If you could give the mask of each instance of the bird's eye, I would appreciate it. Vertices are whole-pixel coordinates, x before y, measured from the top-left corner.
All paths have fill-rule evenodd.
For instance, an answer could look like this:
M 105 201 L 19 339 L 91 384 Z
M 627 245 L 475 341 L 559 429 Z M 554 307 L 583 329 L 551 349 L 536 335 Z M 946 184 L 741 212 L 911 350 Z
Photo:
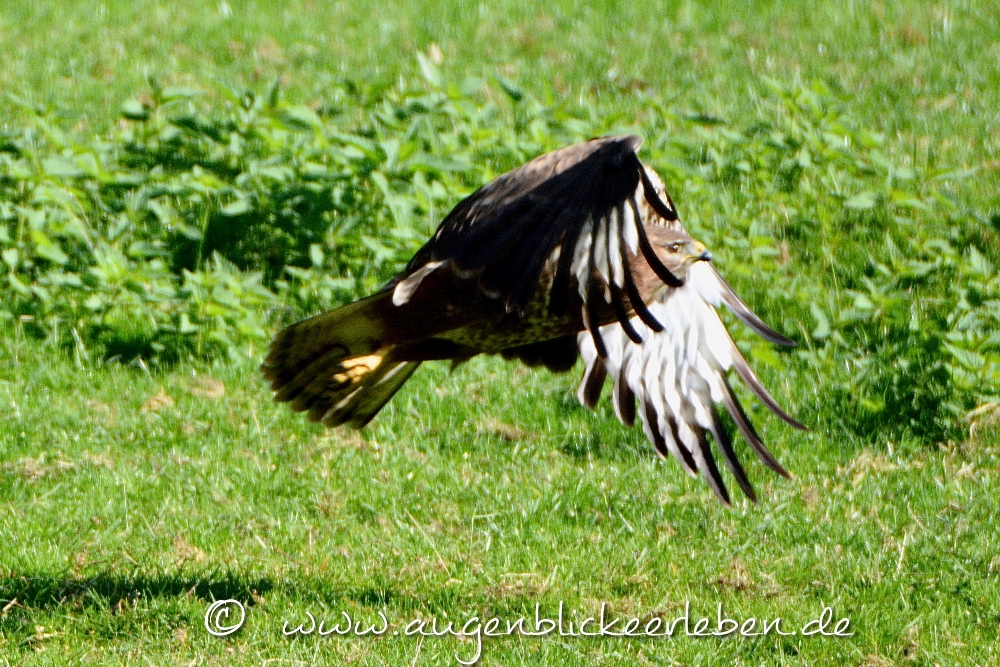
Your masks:
M 680 242 L 676 242 L 670 244 L 667 248 L 669 252 L 675 254 L 679 252 L 683 244 L 679 243 Z

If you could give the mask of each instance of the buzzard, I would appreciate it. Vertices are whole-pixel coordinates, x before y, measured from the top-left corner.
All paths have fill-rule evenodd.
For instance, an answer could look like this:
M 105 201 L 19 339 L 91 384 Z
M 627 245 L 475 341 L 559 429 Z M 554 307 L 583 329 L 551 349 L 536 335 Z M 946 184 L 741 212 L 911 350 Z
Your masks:
M 612 398 L 617 417 L 630 426 L 637 416 L 659 455 L 676 457 L 690 474 L 702 474 L 725 504 L 730 500 L 707 438 L 711 434 L 736 482 L 751 500 L 756 499 L 719 414 L 724 407 L 763 463 L 783 476 L 788 474 L 765 447 L 726 379 L 731 368 L 768 408 L 795 428 L 805 428 L 784 412 L 761 384 L 732 341 L 716 312 L 721 303 L 764 338 L 781 345 L 795 344 L 765 325 L 720 277 L 703 245 L 688 236 L 658 175 L 638 159 L 639 137 L 619 136 L 596 139 L 548 153 L 494 179 L 458 204 L 400 274 L 371 296 L 289 326 L 277 335 L 261 368 L 279 400 L 329 426 L 347 424 L 359 428 L 369 422 L 424 360 L 450 360 L 456 365 L 480 353 L 494 354 L 558 372 L 570 370 L 582 354 L 586 367 L 578 395 L 584 406 L 595 406 L 606 378 L 613 380 Z

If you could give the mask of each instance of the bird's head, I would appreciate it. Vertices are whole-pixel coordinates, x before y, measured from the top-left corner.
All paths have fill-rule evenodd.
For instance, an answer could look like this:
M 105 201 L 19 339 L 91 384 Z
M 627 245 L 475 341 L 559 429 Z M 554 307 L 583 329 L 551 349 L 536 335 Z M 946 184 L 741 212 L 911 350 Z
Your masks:
M 655 226 L 647 226 L 644 230 L 657 257 L 670 272 L 680 280 L 686 280 L 690 267 L 700 261 L 711 261 L 711 256 L 704 244 L 694 239 L 684 230 Z M 642 294 L 655 298 L 660 291 L 667 288 L 643 259 L 633 262 L 633 274 Z
M 698 261 L 711 261 L 711 256 L 704 244 L 694 239 L 683 230 L 655 227 L 647 227 L 646 232 L 652 246 L 658 258 L 676 276 L 683 279 L 691 265 Z

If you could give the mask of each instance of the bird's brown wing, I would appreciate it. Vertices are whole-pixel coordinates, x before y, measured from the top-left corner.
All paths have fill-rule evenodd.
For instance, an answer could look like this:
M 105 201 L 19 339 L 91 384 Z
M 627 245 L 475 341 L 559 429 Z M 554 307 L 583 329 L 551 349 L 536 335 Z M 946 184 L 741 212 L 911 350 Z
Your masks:
M 676 287 L 683 283 L 658 260 L 644 230 L 652 211 L 664 224 L 676 221 L 678 216 L 668 195 L 661 196 L 636 153 L 642 140 L 632 135 L 597 139 L 546 154 L 491 181 L 457 205 L 443 221 L 431 240 L 417 252 L 403 273 L 386 287 L 395 291 L 394 302 L 403 303 L 428 273 L 449 264 L 458 274 L 476 278 L 484 294 L 503 301 L 508 312 L 523 312 L 535 294 L 547 262 L 555 268 L 548 299 L 551 315 L 564 316 L 573 298 L 572 291 L 574 281 L 582 304 L 581 315 L 601 357 L 607 355 L 595 313 L 610 306 L 626 333 L 636 342 L 642 341 L 629 319 L 633 312 L 654 332 L 663 327 L 645 307 L 628 268 L 628 254 L 641 255 L 664 284 Z

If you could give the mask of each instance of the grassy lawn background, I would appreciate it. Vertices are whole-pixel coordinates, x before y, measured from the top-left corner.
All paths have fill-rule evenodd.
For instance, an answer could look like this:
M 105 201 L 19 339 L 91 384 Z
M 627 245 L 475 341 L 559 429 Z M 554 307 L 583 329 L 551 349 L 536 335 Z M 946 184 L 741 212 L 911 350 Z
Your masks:
M 865 433 L 824 399 L 835 379 L 813 358 L 753 346 L 751 362 L 785 405 L 816 428 L 800 435 L 756 409 L 762 434 L 795 479 L 781 480 L 751 462 L 749 474 L 764 498 L 759 506 L 719 507 L 705 484 L 656 459 L 639 430 L 623 431 L 607 404 L 588 414 L 571 395 L 578 377 L 533 373 L 495 359 L 477 359 L 456 371 L 426 364 L 365 432 L 324 431 L 274 403 L 256 369 L 263 347 L 251 342 L 229 359 L 186 356 L 174 363 L 109 363 L 60 350 L 14 319 L 0 333 L 0 664 L 166 664 L 455 664 L 454 654 L 472 655 L 474 642 L 418 637 L 285 639 L 281 624 L 303 622 L 306 610 L 334 622 L 342 611 L 372 622 L 381 609 L 399 630 L 412 618 L 532 617 L 537 602 L 550 616 L 559 607 L 594 614 L 605 601 L 617 615 L 674 618 L 690 603 L 693 616 L 714 618 L 718 602 L 732 618 L 782 619 L 797 629 L 828 607 L 851 620 L 851 638 L 802 637 L 617 639 L 511 638 L 486 641 L 482 664 L 715 664 L 994 665 L 1000 662 L 1000 561 L 997 556 L 1000 432 L 987 413 L 944 441 L 885 436 L 894 426 L 885 416 Z M 359 118 L 402 80 L 420 79 L 439 49 L 441 83 L 487 100 L 508 86 L 581 119 L 582 132 L 642 131 L 687 221 L 719 256 L 722 270 L 765 318 L 810 347 L 817 344 L 808 298 L 845 298 L 844 273 L 828 255 L 798 256 L 795 236 L 752 188 L 734 206 L 738 220 L 718 219 L 706 187 L 657 133 L 694 134 L 720 120 L 742 130 L 771 119 L 770 80 L 786 88 L 818 80 L 840 100 L 853 123 L 883 136 L 882 152 L 921 173 L 948 168 L 940 189 L 961 204 L 958 216 L 984 218 L 971 237 L 996 262 L 997 240 L 1000 67 L 995 10 L 987 3 L 721 3 L 591 7 L 508 3 L 386 6 L 360 3 L 77 3 L 72 7 L 13 1 L 0 9 L 0 90 L 0 119 L 7 134 L 31 124 L 40 105 L 80 144 L 116 131 L 123 102 L 150 98 L 150 79 L 202 90 L 191 105 L 208 113 L 232 104 L 225 87 L 263 91 L 278 79 L 287 102 L 321 108 L 332 99 Z M 523 151 L 559 146 L 502 100 L 494 123 L 509 123 L 520 148 L 497 156 L 483 170 L 498 172 Z M 226 640 L 209 636 L 201 622 L 211 600 L 236 597 L 249 607 L 245 628 Z M 472 183 L 442 179 L 445 186 L 398 244 L 409 251 Z M 754 219 L 792 249 L 791 263 L 741 253 Z M 858 245 L 836 256 L 861 268 L 884 230 L 862 216 L 859 236 L 829 238 Z M 929 216 L 901 233 L 933 236 L 951 223 Z M 758 267 L 786 290 L 774 295 L 754 272 Z M 344 80 L 360 82 L 357 100 L 343 100 Z M 267 310 L 269 328 L 289 314 Z

